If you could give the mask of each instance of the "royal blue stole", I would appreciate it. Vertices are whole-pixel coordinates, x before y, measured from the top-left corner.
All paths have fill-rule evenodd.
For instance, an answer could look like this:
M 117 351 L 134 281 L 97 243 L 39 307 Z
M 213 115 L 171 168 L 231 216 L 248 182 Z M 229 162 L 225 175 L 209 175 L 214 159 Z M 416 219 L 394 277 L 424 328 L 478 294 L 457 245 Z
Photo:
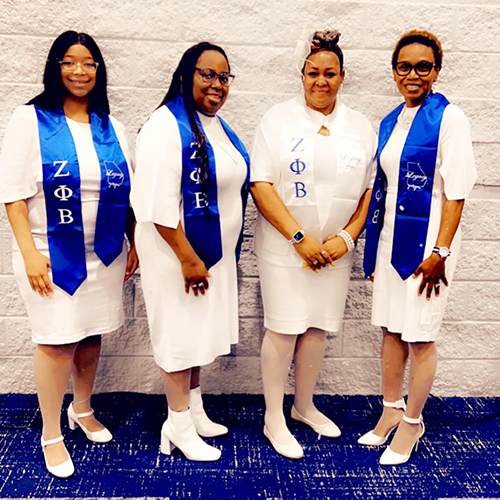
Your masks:
M 200 190 L 200 170 L 196 156 L 197 148 L 196 138 L 189 123 L 188 113 L 182 96 L 178 96 L 177 98 L 167 103 L 167 107 L 176 118 L 180 133 L 182 145 L 182 177 L 181 186 L 183 202 L 184 220 L 184 231 L 195 252 L 205 264 L 208 270 L 219 261 L 223 255 L 217 188 L 216 165 L 213 149 L 204 131 L 198 116 L 195 116 L 201 132 L 205 135 L 207 152 L 209 163 L 209 174 L 207 196 Z M 245 160 L 247 167 L 246 179 L 241 189 L 243 220 L 245 211 L 249 188 L 250 162 L 248 154 L 244 145 L 224 120 L 219 117 L 220 122 L 229 139 Z M 237 260 L 239 258 L 243 236 L 243 224 L 236 249 Z
M 72 296 L 87 276 L 84 233 L 82 215 L 79 164 L 75 144 L 62 108 L 56 111 L 51 111 L 35 106 L 37 114 L 43 174 L 43 186 L 46 204 L 48 244 L 54 283 Z M 94 240 L 94 251 L 106 266 L 110 265 L 122 251 L 130 188 L 130 178 L 127 164 L 109 117 L 90 112 L 90 122 L 93 140 L 101 170 L 101 184 Z
M 428 228 L 440 129 L 444 111 L 449 102 L 443 95 L 432 93 L 424 100 L 414 119 L 408 134 L 401 156 L 400 163 L 394 234 L 391 263 L 403 280 L 412 275 L 423 260 Z M 391 135 L 399 115 L 404 107 L 404 102 L 385 117 L 380 125 L 377 155 L 378 159 L 377 175 L 375 180 L 366 223 L 366 239 L 364 257 L 364 269 L 366 276 L 371 275 L 375 268 L 379 237 L 383 226 L 385 210 L 387 179 L 381 167 L 380 156 Z

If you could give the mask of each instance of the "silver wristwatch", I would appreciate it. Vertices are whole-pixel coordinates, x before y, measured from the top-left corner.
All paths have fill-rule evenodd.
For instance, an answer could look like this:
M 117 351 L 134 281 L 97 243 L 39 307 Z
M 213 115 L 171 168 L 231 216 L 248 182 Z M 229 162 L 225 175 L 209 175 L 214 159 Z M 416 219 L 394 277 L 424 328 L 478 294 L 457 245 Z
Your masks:
M 434 247 L 433 249 L 433 253 L 437 253 L 440 257 L 444 259 L 450 256 L 451 254 L 451 252 L 449 248 L 445 246 L 441 246 L 443 247 Z

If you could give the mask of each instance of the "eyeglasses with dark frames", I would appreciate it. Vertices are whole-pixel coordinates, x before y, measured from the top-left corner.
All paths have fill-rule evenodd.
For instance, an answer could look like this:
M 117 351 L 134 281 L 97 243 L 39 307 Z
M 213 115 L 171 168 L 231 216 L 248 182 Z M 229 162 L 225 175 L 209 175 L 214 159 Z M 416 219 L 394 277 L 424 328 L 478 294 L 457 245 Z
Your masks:
M 413 65 L 408 62 L 403 61 L 397 63 L 394 69 L 399 76 L 408 76 L 413 69 L 418 76 L 423 77 L 427 76 L 431 73 L 432 69 L 436 67 L 434 63 L 426 61 L 422 61 L 414 65 Z
M 74 72 L 79 65 L 82 71 L 88 74 L 92 74 L 96 73 L 99 63 L 95 62 L 84 62 L 82 63 L 73 61 L 69 61 L 61 60 L 63 61 L 58 61 L 60 65 L 62 71 L 66 73 Z
M 196 71 L 198 71 L 204 82 L 208 84 L 212 84 L 217 78 L 222 86 L 229 86 L 234 80 L 235 76 L 230 74 L 226 72 L 223 72 L 219 74 L 214 71 L 210 69 L 202 69 L 195 67 Z

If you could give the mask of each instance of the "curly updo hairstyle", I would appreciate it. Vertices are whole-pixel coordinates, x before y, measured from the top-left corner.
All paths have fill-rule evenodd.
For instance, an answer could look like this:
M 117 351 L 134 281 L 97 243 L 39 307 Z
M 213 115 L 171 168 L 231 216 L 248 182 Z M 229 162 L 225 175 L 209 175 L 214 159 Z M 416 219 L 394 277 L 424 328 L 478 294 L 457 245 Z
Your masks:
M 392 66 L 395 70 L 398 60 L 399 53 L 402 48 L 411 44 L 416 43 L 424 45 L 431 48 L 433 51 L 435 60 L 435 64 L 438 69 L 441 69 L 443 57 L 443 52 L 441 44 L 438 38 L 430 32 L 419 30 L 412 30 L 402 35 L 402 36 L 398 41 L 392 55 Z
M 340 71 L 343 72 L 343 64 L 344 60 L 342 51 L 338 44 L 341 34 L 336 30 L 325 30 L 321 31 L 315 31 L 311 43 L 311 49 L 309 56 L 317 53 L 323 51 L 330 51 L 336 54 L 339 60 L 340 66 Z M 304 72 L 305 63 L 302 70 Z
M 206 195 L 208 195 L 210 175 L 208 153 L 207 155 L 206 139 L 200 128 L 196 119 L 196 112 L 198 109 L 193 97 L 193 79 L 197 62 L 202 53 L 206 51 L 216 51 L 222 54 L 226 60 L 230 71 L 229 61 L 225 52 L 221 47 L 207 42 L 201 42 L 189 48 L 183 55 L 173 75 L 170 86 L 166 94 L 159 107 L 181 96 L 188 114 L 189 122 L 197 150 L 196 159 L 198 163 L 201 184 L 200 185 L 202 192 Z

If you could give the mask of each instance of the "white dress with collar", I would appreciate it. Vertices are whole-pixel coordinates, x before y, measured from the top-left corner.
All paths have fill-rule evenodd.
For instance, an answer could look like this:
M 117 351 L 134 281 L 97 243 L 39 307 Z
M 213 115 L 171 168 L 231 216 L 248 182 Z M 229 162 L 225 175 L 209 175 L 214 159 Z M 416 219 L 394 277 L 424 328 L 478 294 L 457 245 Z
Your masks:
M 430 301 L 426 301 L 425 292 L 418 297 L 418 288 L 422 279 L 410 277 L 403 281 L 390 262 L 391 258 L 399 173 L 401 154 L 412 123 L 419 107 L 409 108 L 405 107 L 400 115 L 392 133 L 381 155 L 381 166 L 387 177 L 388 183 L 384 224 L 380 237 L 376 261 L 372 315 L 372 324 L 385 327 L 391 332 L 400 334 L 405 342 L 427 342 L 436 340 L 442 322 L 450 288 L 441 283 L 439 298 L 432 293 Z M 440 224 L 442 209 L 446 199 L 457 200 L 468 198 L 477 176 L 474 161 L 469 123 L 465 115 L 457 106 L 450 104 L 445 108 L 440 131 L 428 230 L 424 255 L 424 259 L 429 257 L 436 242 Z M 449 284 L 452 281 L 459 254 L 461 238 L 461 231 L 459 226 L 451 246 L 451 255 L 446 260 L 445 271 Z
M 356 209 L 362 195 L 373 183 L 375 168 L 376 136 L 370 123 L 362 114 L 347 107 L 338 101 L 332 113 L 326 116 L 307 107 L 303 95 L 272 107 L 263 118 L 258 128 L 252 153 L 251 182 L 271 182 L 292 215 L 306 232 L 322 242 L 345 227 Z M 303 261 L 289 242 L 259 214 L 255 234 L 254 250 L 257 255 L 265 317 L 265 327 L 278 333 L 301 334 L 311 327 L 332 331 L 339 331 L 344 309 L 354 253 L 348 253 L 335 263 L 335 268 L 328 266 L 316 273 L 302 268 Z M 331 135 L 325 136 L 318 134 L 321 127 L 327 128 Z

